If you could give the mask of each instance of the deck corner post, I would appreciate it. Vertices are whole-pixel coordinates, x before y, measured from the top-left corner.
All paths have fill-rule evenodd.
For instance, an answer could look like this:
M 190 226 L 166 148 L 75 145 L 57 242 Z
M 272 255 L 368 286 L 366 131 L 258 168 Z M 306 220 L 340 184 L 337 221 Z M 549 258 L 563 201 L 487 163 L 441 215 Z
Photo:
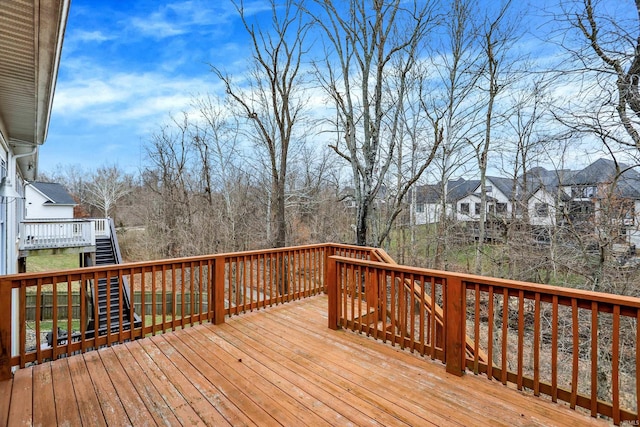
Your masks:
M 444 312 L 445 320 L 445 356 L 446 372 L 458 376 L 463 376 L 465 369 L 465 355 L 466 319 L 466 288 L 464 283 L 459 276 L 448 276 L 446 281 L 445 292 L 445 308 Z
M 0 278 L 0 381 L 12 378 L 11 369 L 11 352 L 12 310 L 12 285 L 10 280 Z
M 328 257 L 327 260 L 325 274 L 325 286 L 328 297 L 328 327 L 333 330 L 337 330 L 339 328 L 338 321 L 338 285 L 336 265 L 336 260 L 332 257 Z
M 213 279 L 213 322 L 216 325 L 224 324 L 225 320 L 224 294 L 225 276 L 225 257 L 216 257 L 213 264 L 214 268 Z

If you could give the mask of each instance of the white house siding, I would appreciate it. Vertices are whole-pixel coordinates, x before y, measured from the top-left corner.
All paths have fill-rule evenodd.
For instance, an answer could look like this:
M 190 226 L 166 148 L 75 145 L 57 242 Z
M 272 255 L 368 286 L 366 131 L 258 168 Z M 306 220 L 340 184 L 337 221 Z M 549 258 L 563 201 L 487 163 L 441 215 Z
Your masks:
M 637 250 L 640 250 L 640 200 L 634 200 L 634 223 L 627 227 L 626 231 L 629 237 L 629 244 L 636 246 Z
M 414 222 L 416 225 L 420 225 L 437 223 L 441 220 L 442 205 L 439 203 L 425 203 L 420 210 L 416 204 L 413 211 L 414 218 Z M 447 216 L 451 215 L 451 207 L 448 203 L 446 207 L 446 212 Z
M 57 205 L 50 203 L 48 198 L 47 198 L 39 191 L 34 188 L 30 185 L 26 185 L 26 219 L 68 219 L 73 218 L 73 205 Z
M 476 213 L 475 206 L 476 203 L 480 204 L 481 200 L 480 197 L 474 194 L 470 194 L 462 198 L 456 202 L 456 221 L 479 221 L 480 215 Z M 463 213 L 461 206 L 465 203 L 469 203 L 469 213 Z
M 0 275 L 16 273 L 18 267 L 17 263 L 19 222 L 23 219 L 24 213 L 24 201 L 20 198 L 8 197 L 0 201 L 0 209 L 2 213 L 0 215 L 0 258 Z M 16 160 L 11 149 L 8 147 L 0 132 L 0 178 L 6 176 L 12 187 L 20 196 L 24 196 L 24 181 L 16 166 Z
M 490 179 L 487 179 L 487 183 L 486 185 L 491 187 L 491 191 L 486 192 L 488 193 L 486 194 L 496 200 L 490 202 L 493 204 L 502 203 L 506 204 L 507 210 L 502 215 L 506 216 L 510 216 L 513 210 L 513 206 L 510 199 L 503 193 L 492 183 Z M 479 189 L 475 192 L 479 192 Z
M 531 225 L 540 226 L 551 226 L 555 225 L 556 211 L 556 201 L 554 195 L 543 189 L 539 189 L 528 199 L 528 212 Z M 545 203 L 548 205 L 548 214 L 545 216 L 541 216 L 537 215 L 536 208 L 536 204 L 542 204 Z

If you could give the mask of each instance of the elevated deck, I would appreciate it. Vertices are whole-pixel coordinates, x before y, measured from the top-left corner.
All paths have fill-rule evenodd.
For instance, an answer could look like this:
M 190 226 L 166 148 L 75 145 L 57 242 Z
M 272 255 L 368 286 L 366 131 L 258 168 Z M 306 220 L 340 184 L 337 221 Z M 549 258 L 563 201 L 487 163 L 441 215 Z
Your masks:
M 346 330 L 333 331 L 327 328 L 327 296 L 321 295 L 231 317 L 222 325 L 204 324 L 18 370 L 12 380 L 0 382 L 0 425 L 58 424 L 77 425 L 180 425 L 546 425 L 608 425 L 582 412 L 571 410 L 564 404 L 551 402 L 469 373 L 461 378 L 446 374 L 444 364 Z

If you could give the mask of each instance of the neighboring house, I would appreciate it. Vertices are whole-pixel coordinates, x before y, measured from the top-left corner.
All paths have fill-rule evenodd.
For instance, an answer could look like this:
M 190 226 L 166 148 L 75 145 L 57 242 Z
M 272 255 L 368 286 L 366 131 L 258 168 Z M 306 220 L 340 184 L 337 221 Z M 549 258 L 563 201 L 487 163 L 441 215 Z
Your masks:
M 25 211 L 25 219 L 70 219 L 74 217 L 74 208 L 77 204 L 62 184 L 32 181 L 26 186 L 25 197 L 26 208 Z
M 582 230 L 601 231 L 606 226 L 610 232 L 619 226 L 620 236 L 625 236 L 631 245 L 640 245 L 640 233 L 638 225 L 640 217 L 640 172 L 621 163 L 618 169 L 612 160 L 600 159 L 581 170 L 549 170 L 539 167 L 527 171 L 527 181 L 491 176 L 487 177 L 486 185 L 488 222 L 500 219 L 507 222 L 512 219 L 527 220 L 532 226 L 545 228 L 561 224 L 572 224 Z M 478 180 L 448 180 L 446 187 L 446 201 L 447 217 L 459 222 L 479 222 L 481 206 L 480 184 Z M 440 221 L 442 208 L 442 184 L 417 186 L 416 196 L 411 203 L 411 211 L 416 224 L 434 223 Z
M 33 180 L 37 177 L 38 161 L 38 148 L 46 139 L 69 4 L 69 0 L 28 1 L 3 3 L 0 24 L 0 274 L 15 273 L 18 269 L 18 237 L 19 223 L 24 217 L 25 180 Z

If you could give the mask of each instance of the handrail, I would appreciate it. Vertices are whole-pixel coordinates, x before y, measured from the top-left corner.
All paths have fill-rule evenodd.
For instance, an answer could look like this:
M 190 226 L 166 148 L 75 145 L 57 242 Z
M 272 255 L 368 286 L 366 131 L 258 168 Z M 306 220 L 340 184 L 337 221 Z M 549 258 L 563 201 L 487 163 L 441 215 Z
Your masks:
M 583 407 L 590 411 L 592 416 L 604 415 L 611 418 L 615 424 L 638 419 L 640 376 L 640 299 L 636 298 L 515 281 L 396 265 L 382 262 L 333 256 L 328 259 L 329 328 L 342 327 L 363 333 L 444 362 L 448 372 L 460 375 L 466 370 L 506 383 L 516 384 L 518 389 L 529 388 L 535 395 L 546 394 L 554 401 L 566 401 L 572 408 Z M 415 287 L 443 307 L 444 339 L 439 340 L 435 310 L 427 311 L 416 297 Z M 469 344 L 470 333 L 474 352 L 465 351 Z M 482 361 L 483 352 L 488 359 Z M 407 281 L 414 286 L 407 288 Z

